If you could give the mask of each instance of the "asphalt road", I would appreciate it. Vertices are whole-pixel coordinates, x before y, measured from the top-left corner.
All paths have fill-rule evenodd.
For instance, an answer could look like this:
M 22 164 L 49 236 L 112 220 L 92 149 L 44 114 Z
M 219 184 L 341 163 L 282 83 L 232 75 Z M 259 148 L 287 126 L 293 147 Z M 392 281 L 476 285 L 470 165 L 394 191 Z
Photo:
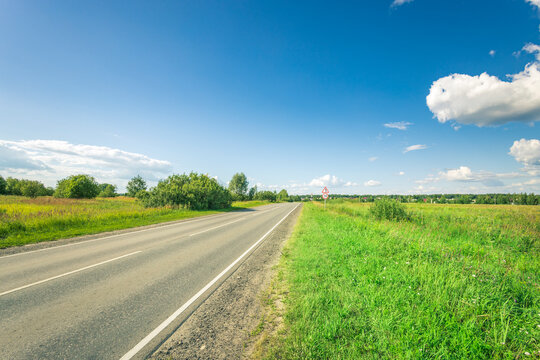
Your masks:
M 0 359 L 143 359 L 163 342 L 220 283 L 226 279 L 272 230 L 296 208 L 297 204 L 286 203 L 265 206 L 243 211 L 200 218 L 177 223 L 34 251 L 0 257 Z

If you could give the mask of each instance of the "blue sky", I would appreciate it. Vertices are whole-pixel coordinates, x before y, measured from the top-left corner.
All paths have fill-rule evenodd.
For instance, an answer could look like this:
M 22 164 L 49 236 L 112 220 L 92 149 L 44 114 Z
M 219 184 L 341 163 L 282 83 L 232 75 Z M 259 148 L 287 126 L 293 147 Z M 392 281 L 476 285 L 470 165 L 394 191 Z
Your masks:
M 194 171 L 211 174 L 225 184 L 235 172 L 242 171 L 261 189 L 287 189 L 291 193 L 318 193 L 325 184 L 334 193 L 540 192 L 540 46 L 540 0 L 452 1 L 426 0 L 402 1 L 339 1 L 182 1 L 140 2 L 0 1 L 0 175 L 43 180 L 49 186 L 66 175 L 82 172 L 94 175 L 100 182 L 113 182 L 122 189 L 129 178 L 139 173 L 152 183 L 170 174 Z

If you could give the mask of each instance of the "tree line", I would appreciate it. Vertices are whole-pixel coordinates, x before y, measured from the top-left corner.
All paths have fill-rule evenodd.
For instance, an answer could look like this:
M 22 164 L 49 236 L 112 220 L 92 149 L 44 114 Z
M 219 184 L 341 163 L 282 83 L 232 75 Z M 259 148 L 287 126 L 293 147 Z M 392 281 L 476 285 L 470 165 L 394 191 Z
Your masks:
M 53 196 L 59 198 L 71 198 L 76 199 L 102 197 L 112 197 L 123 195 L 137 198 L 145 207 L 179 206 L 196 210 L 229 208 L 233 201 L 258 200 L 275 201 L 301 201 L 299 196 L 290 196 L 284 188 L 278 193 L 270 191 L 258 191 L 257 186 L 250 187 L 245 173 L 235 173 L 226 189 L 214 178 L 209 177 L 208 175 L 192 172 L 188 174 L 172 175 L 158 182 L 157 186 L 148 188 L 145 180 L 139 175 L 132 178 L 127 185 L 125 194 L 118 194 L 116 185 L 105 183 L 98 183 L 94 177 L 85 174 L 73 175 L 58 181 L 56 188 L 46 187 L 40 181 L 0 177 L 0 194 L 26 196 L 34 198 L 38 196 Z
M 330 198 L 340 198 L 353 199 L 362 202 L 373 202 L 378 199 L 385 198 L 393 199 L 405 203 L 426 203 L 449 204 L 480 204 L 507 205 L 511 204 L 516 205 L 540 205 L 540 196 L 533 193 L 492 193 L 490 194 L 437 194 L 423 195 L 419 194 L 415 195 L 356 195 L 332 194 Z M 311 199 L 321 201 L 322 195 L 302 195 L 301 200 Z

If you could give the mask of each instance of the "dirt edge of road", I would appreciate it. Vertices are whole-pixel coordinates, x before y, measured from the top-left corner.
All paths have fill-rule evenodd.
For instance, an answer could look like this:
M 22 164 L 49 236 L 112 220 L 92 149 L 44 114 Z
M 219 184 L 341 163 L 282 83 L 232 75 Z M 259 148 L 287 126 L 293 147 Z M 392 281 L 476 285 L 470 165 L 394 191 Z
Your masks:
M 274 273 L 273 268 L 278 264 L 285 241 L 290 237 L 302 208 L 300 205 L 296 210 L 287 217 L 235 271 L 229 278 L 224 281 L 162 345 L 158 349 L 149 359 L 242 359 L 251 358 L 251 354 L 255 348 L 262 323 L 264 308 L 263 303 L 264 293 L 269 287 Z

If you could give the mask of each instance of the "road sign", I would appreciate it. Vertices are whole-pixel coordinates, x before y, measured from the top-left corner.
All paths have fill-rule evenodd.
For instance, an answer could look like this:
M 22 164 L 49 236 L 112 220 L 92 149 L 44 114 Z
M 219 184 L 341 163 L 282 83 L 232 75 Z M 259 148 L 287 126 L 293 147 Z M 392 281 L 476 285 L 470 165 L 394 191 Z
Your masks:
M 322 196 L 324 200 L 324 208 L 326 208 L 326 201 L 329 195 L 329 191 L 326 186 L 325 186 L 323 190 L 322 191 Z

